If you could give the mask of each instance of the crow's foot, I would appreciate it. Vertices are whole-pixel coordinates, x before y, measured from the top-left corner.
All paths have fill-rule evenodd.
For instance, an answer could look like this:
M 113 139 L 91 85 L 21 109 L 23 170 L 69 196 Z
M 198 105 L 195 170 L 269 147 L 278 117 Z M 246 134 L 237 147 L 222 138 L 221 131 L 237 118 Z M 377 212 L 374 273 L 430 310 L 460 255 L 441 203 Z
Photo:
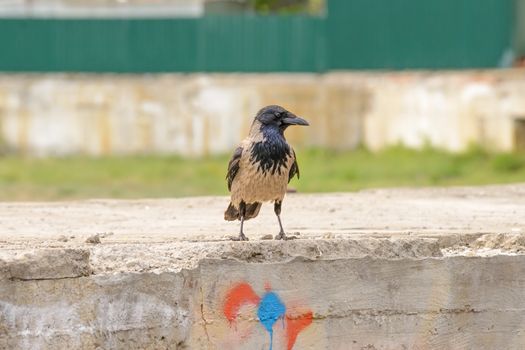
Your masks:
M 249 241 L 249 240 L 242 232 L 239 236 L 235 237 L 231 237 L 231 240 L 234 241 Z
M 275 236 L 275 240 L 293 240 L 298 238 L 295 236 L 287 236 L 284 232 L 280 232 L 279 234 Z

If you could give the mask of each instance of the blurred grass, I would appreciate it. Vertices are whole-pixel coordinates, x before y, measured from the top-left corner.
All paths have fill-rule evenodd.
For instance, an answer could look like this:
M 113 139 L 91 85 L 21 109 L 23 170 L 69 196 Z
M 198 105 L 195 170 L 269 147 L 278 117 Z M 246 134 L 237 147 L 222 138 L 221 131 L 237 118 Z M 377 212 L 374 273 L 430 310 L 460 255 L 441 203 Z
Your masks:
M 82 198 L 118 198 L 169 197 L 228 194 L 224 179 L 229 155 L 195 159 L 167 156 L 105 157 L 99 158 L 77 157 L 37 159 L 11 156 L 0 158 L 0 201 L 77 199 Z M 299 192 L 353 191 L 365 188 L 402 186 L 471 185 L 518 182 L 525 182 L 525 154 L 489 154 L 476 148 L 460 154 L 453 154 L 429 148 L 418 151 L 397 146 L 380 152 L 371 152 L 364 149 L 347 152 L 341 152 L 319 149 L 297 150 L 302 179 L 292 181 L 291 186 L 297 188 Z

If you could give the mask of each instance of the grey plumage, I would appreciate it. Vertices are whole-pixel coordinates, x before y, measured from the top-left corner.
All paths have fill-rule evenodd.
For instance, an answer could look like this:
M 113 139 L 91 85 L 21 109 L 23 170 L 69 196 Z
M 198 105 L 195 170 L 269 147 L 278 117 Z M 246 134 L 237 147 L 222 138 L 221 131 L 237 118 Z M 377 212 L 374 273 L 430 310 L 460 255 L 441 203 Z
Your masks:
M 241 220 L 241 228 L 238 240 L 248 240 L 243 232 L 243 222 L 257 216 L 263 202 L 270 201 L 275 202 L 274 209 L 278 219 L 280 230 L 277 239 L 286 239 L 280 218 L 281 204 L 285 194 L 288 182 L 295 176 L 299 176 L 299 169 L 294 151 L 284 138 L 284 132 L 289 125 L 309 125 L 304 119 L 298 117 L 281 107 L 273 105 L 265 107 L 258 112 L 253 122 L 248 136 L 235 151 L 228 165 L 227 180 L 228 188 L 231 192 L 231 201 L 225 213 L 225 220 Z

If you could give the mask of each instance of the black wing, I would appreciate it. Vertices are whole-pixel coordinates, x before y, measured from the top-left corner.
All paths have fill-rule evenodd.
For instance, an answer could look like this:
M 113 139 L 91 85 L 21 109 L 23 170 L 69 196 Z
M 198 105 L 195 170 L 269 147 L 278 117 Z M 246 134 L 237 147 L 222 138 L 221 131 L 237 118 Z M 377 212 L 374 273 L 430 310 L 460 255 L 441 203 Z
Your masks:
M 296 174 L 298 179 L 300 177 L 300 173 L 299 168 L 296 157 L 295 151 L 292 148 L 292 152 L 294 161 L 291 167 L 290 166 L 289 177 L 288 183 Z
M 237 147 L 228 165 L 228 169 L 226 177 L 228 184 L 228 190 L 231 190 L 231 186 L 234 179 L 239 169 L 240 165 L 240 161 L 243 149 L 241 148 L 243 147 Z

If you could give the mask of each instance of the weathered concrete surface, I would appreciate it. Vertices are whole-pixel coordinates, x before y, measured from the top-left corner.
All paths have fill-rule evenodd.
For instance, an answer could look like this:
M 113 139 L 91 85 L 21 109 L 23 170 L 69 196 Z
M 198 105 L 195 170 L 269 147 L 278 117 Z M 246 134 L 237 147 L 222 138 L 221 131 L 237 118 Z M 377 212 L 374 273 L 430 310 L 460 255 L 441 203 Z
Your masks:
M 283 218 L 289 233 L 296 233 L 300 239 L 283 242 L 260 240 L 263 235 L 277 232 L 275 220 L 268 205 L 260 217 L 247 223 L 246 230 L 251 242 L 230 242 L 225 236 L 237 233 L 237 224 L 222 221 L 221 213 L 227 203 L 224 197 L 126 201 L 101 200 L 60 203 L 0 203 L 0 349 L 269 349 L 271 329 L 275 349 L 523 349 L 525 337 L 525 184 L 471 188 L 374 190 L 348 194 L 291 195 L 284 201 Z M 86 239 L 98 232 L 101 244 L 86 243 Z
M 368 73 L 340 72 L 325 74 L 246 74 L 76 75 L 55 74 L 39 75 L 0 75 L 0 149 L 33 155 L 90 154 L 175 153 L 189 155 L 229 152 L 244 137 L 257 110 L 267 104 L 280 104 L 309 120 L 312 127 L 289 130 L 288 137 L 296 146 L 319 146 L 351 150 L 360 144 L 376 150 L 401 143 L 411 147 L 420 147 L 428 144 L 452 151 L 461 151 L 475 143 L 492 150 L 505 151 L 525 147 L 525 75 L 523 69 L 489 71 Z

